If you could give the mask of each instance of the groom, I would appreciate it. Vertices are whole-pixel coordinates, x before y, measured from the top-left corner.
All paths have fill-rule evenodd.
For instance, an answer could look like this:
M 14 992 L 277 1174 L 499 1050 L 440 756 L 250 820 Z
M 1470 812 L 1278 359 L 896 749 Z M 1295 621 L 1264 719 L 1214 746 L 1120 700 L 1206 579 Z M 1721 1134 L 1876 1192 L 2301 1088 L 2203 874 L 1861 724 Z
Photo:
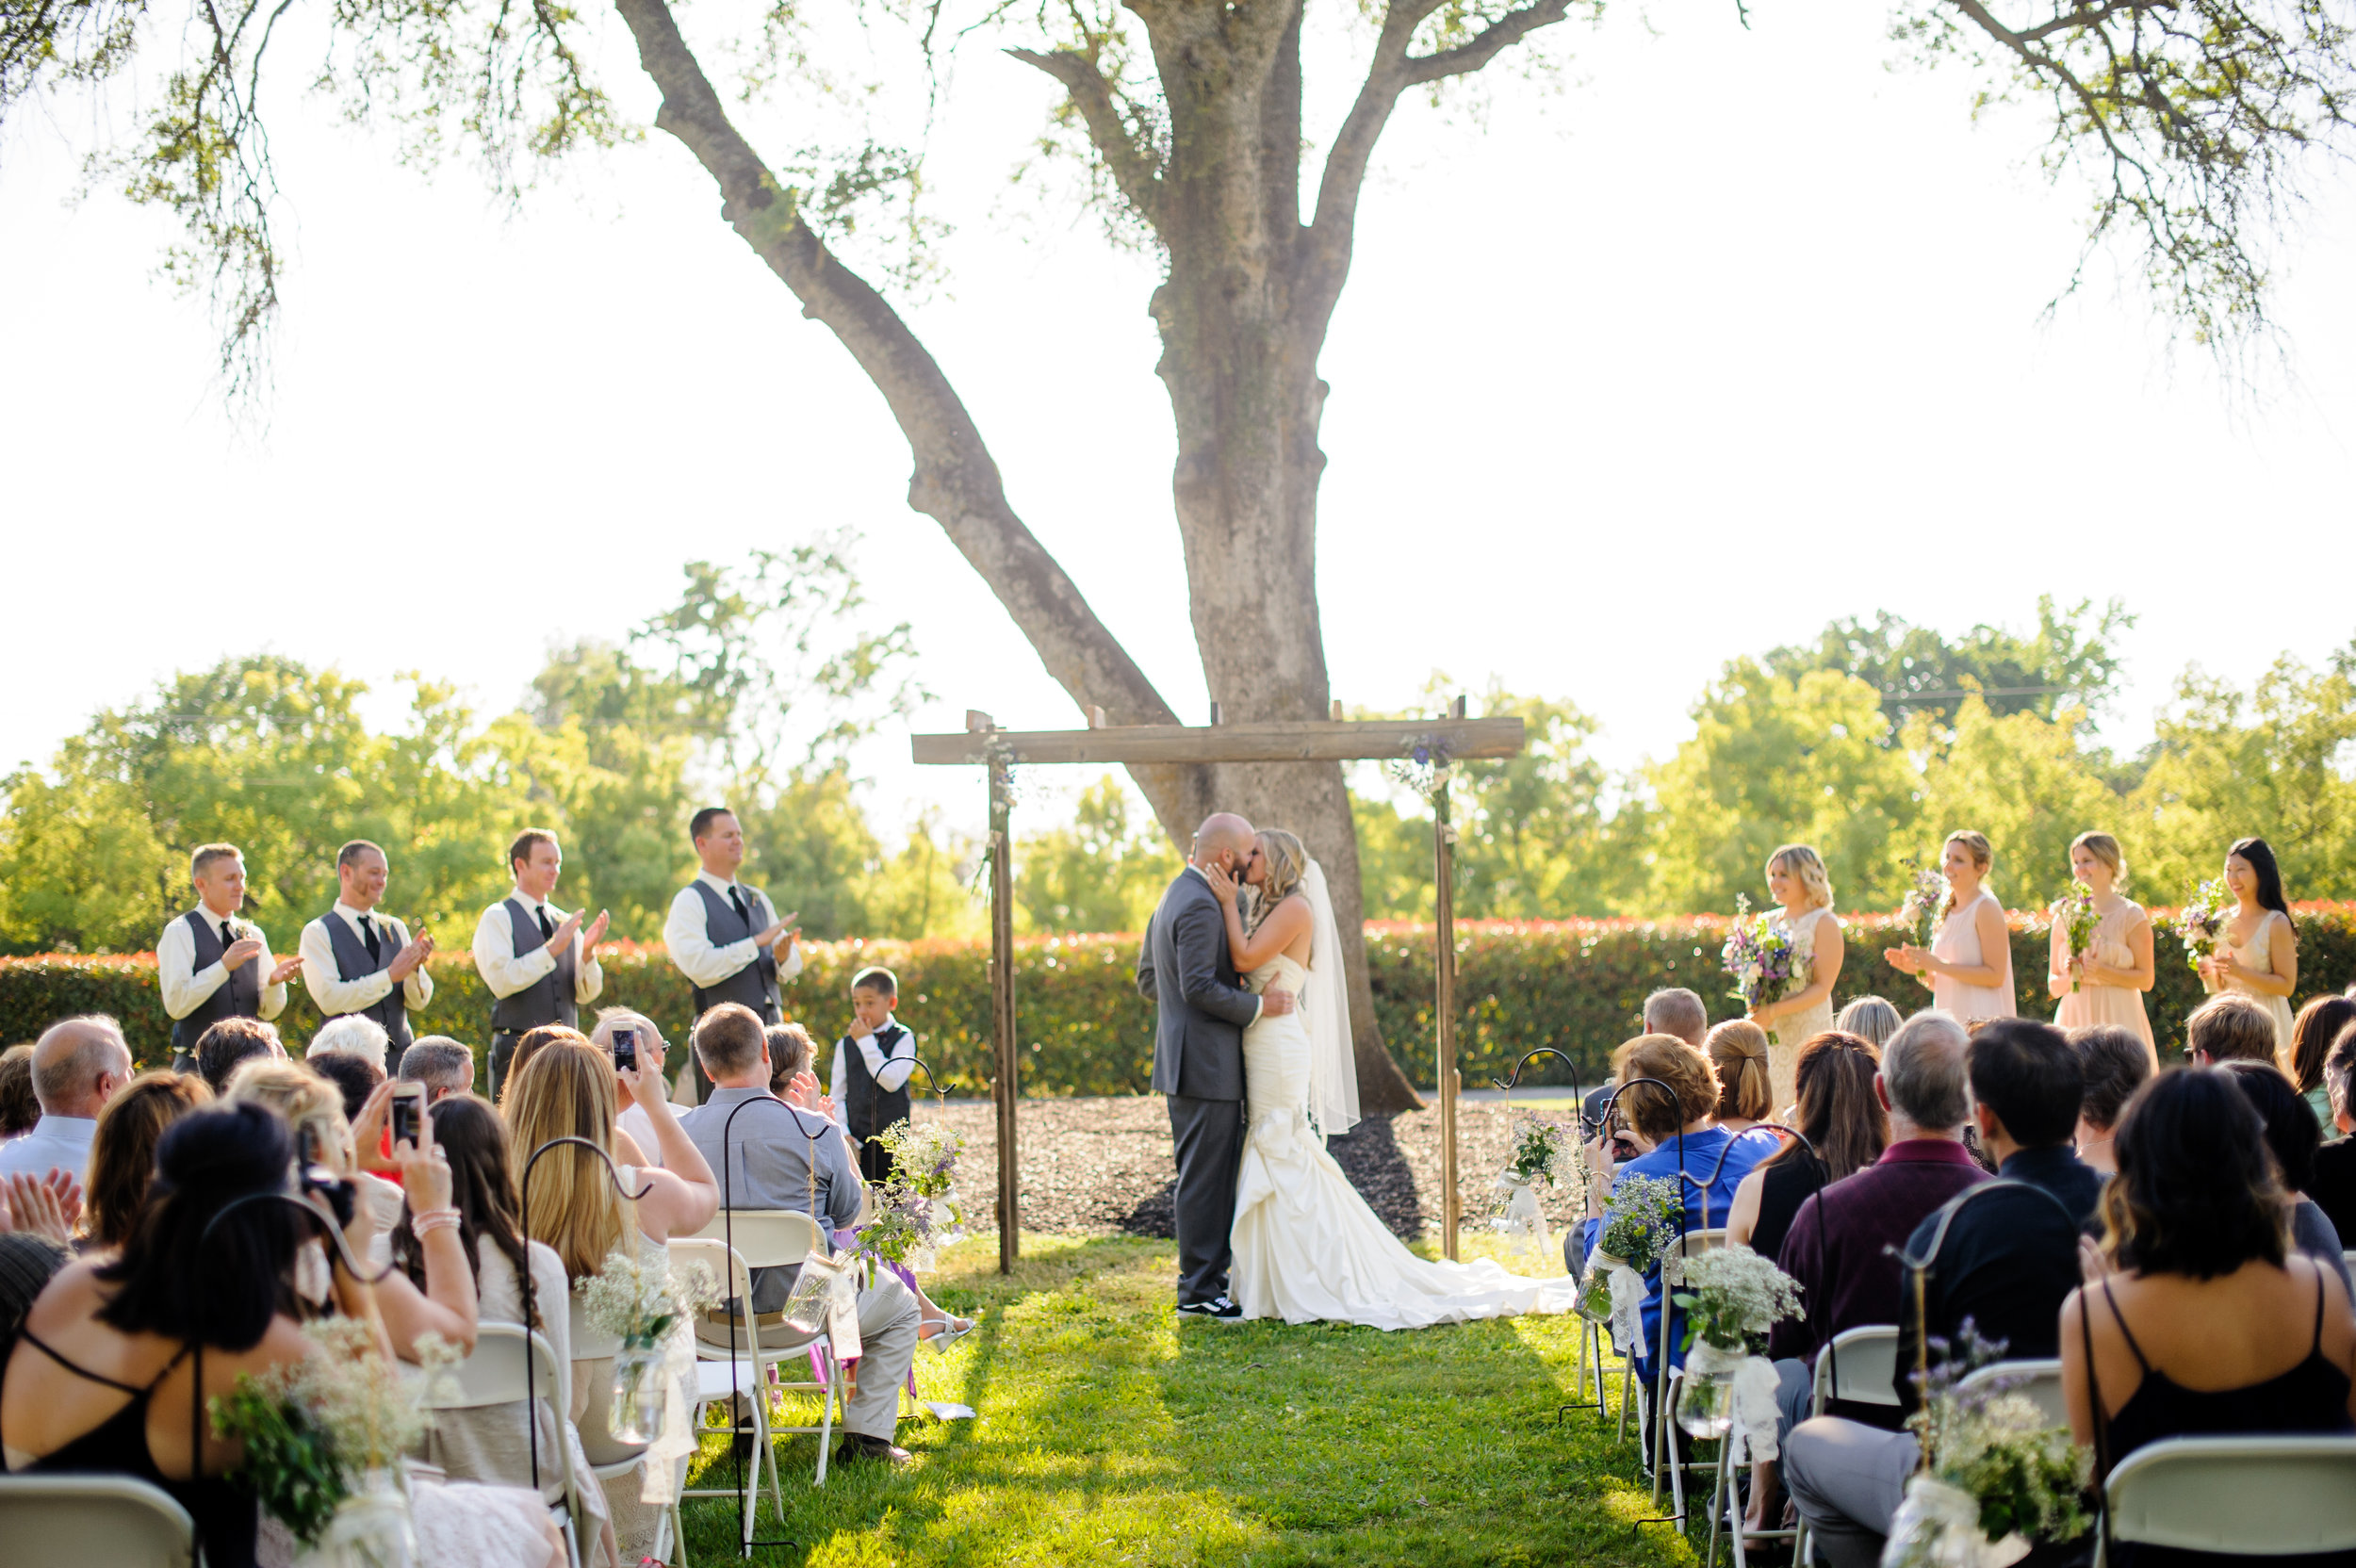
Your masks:
M 1138 991 L 1157 1006 L 1153 1087 L 1168 1099 L 1177 1165 L 1174 1218 L 1180 1263 L 1180 1316 L 1236 1320 L 1242 1313 L 1226 1294 L 1236 1184 L 1245 1131 L 1242 1033 L 1264 1013 L 1278 1017 L 1293 1011 L 1294 997 L 1282 989 L 1256 996 L 1241 987 L 1230 950 L 1221 908 L 1203 874 L 1214 864 L 1240 884 L 1257 852 L 1252 825 L 1236 815 L 1222 813 L 1206 818 L 1198 830 L 1185 868 L 1166 890 L 1149 925 L 1136 972 Z

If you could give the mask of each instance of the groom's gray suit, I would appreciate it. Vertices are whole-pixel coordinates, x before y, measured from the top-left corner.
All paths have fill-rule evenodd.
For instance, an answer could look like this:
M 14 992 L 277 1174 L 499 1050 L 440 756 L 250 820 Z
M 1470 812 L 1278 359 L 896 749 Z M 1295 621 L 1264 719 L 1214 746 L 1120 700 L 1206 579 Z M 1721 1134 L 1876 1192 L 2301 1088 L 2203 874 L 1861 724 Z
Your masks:
M 1136 978 L 1140 994 L 1158 1004 L 1152 1088 L 1168 1096 L 1177 1166 L 1174 1221 L 1180 1257 L 1179 1298 L 1182 1305 L 1226 1296 L 1231 1257 L 1230 1239 L 1244 1129 L 1245 1083 L 1241 1034 L 1259 1016 L 1261 999 L 1242 988 L 1230 952 L 1221 907 L 1202 874 L 1189 864 L 1163 894 L 1141 948 Z

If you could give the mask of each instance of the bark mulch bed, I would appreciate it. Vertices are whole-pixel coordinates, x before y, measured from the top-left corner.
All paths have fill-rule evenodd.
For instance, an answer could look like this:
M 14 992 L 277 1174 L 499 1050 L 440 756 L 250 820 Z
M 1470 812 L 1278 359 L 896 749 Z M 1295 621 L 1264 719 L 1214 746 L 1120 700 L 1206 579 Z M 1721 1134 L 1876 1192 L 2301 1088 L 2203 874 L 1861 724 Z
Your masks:
M 1082 1233 L 1118 1232 L 1162 1238 L 1171 1237 L 1174 1165 L 1166 1105 L 1160 1097 L 1024 1099 L 1019 1108 L 1023 1226 L 1025 1231 Z M 1392 1231 L 1406 1240 L 1438 1233 L 1439 1119 L 1436 1103 L 1419 1112 L 1367 1119 L 1329 1147 L 1355 1187 Z M 1507 1154 L 1514 1108 L 1503 1102 L 1464 1102 L 1459 1104 L 1460 1196 L 1465 1227 L 1484 1225 L 1497 1196 L 1493 1182 Z M 965 1137 L 958 1185 L 978 1225 L 988 1227 L 996 1195 L 995 1113 L 987 1102 L 957 1102 L 943 1105 L 918 1104 L 918 1119 L 943 1119 Z M 1575 1214 L 1570 1195 L 1540 1189 L 1551 1222 L 1559 1228 Z

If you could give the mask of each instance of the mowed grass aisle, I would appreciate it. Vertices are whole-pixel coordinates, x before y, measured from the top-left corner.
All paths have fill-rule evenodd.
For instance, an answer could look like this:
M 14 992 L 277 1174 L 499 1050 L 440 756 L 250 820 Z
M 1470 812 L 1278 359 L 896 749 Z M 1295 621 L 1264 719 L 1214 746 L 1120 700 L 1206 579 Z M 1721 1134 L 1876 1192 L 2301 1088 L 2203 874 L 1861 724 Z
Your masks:
M 899 1432 L 917 1462 L 894 1476 L 865 1465 L 832 1472 L 824 1490 L 810 1487 L 814 1438 L 778 1439 L 787 1500 L 782 1529 L 764 1502 L 759 1534 L 794 1537 L 795 1547 L 757 1552 L 757 1560 L 821 1564 L 1651 1564 L 1691 1561 L 1693 1553 L 1665 1527 L 1631 1530 L 1649 1500 L 1632 1480 L 1636 1454 L 1591 1413 L 1554 1421 L 1573 1384 L 1577 1319 L 1517 1319 L 1387 1335 L 1366 1329 L 1181 1322 L 1172 1313 L 1173 1246 L 1165 1240 L 1025 1235 L 1023 1263 L 1010 1279 L 997 1275 L 994 1239 L 960 1243 L 927 1289 L 980 1326 L 946 1356 L 921 1351 L 916 1367 L 924 1395 L 974 1405 L 979 1421 L 943 1425 L 904 1419 Z M 730 1505 L 726 1499 L 690 1504 L 688 1544 L 697 1566 L 734 1557 Z M 729 1465 L 715 1435 L 693 1484 L 727 1485 Z M 1502 1255 L 1486 1236 L 1467 1238 L 1467 1255 Z

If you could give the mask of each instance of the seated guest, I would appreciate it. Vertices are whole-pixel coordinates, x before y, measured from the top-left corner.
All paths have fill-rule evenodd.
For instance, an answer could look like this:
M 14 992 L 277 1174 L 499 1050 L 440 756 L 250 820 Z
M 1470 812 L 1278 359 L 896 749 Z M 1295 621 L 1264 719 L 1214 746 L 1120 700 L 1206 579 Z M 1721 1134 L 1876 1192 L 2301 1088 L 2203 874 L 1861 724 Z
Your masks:
M 1665 988 L 1653 991 L 1644 1002 L 1640 1016 L 1642 1035 L 1671 1035 L 1698 1049 L 1703 1048 L 1710 1029 L 1706 1005 L 1696 993 L 1686 988 Z M 1614 1091 L 1614 1085 L 1608 1083 L 1585 1095 L 1582 1105 L 1585 1131 L 1589 1136 L 1602 1119 L 1604 1109 Z
M 255 1019 L 233 1015 L 207 1027 L 200 1037 L 192 1055 L 193 1069 L 218 1098 L 224 1092 L 228 1080 L 242 1063 L 259 1057 L 284 1060 L 286 1056 L 274 1025 Z
M 260 1375 L 302 1361 L 313 1346 L 283 1310 L 305 1222 L 283 1204 L 249 1204 L 223 1214 L 238 1198 L 287 1190 L 296 1153 L 286 1126 L 263 1106 L 246 1103 L 194 1112 L 169 1130 L 160 1144 L 153 1201 L 118 1254 L 71 1263 L 50 1282 L 31 1309 L 0 1379 L 0 1437 L 11 1472 L 131 1475 L 161 1487 L 190 1513 L 211 1568 L 254 1568 L 258 1511 L 252 1493 L 225 1477 L 240 1457 L 234 1443 L 206 1434 L 201 1455 L 191 1448 L 202 1399 L 226 1396 L 241 1375 Z M 373 1318 L 372 1290 L 336 1262 L 332 1281 L 337 1304 L 351 1316 Z M 191 1348 L 204 1345 L 204 1388 L 196 1388 Z
M 2075 1441 L 2094 1447 L 2100 1465 L 2111 1466 L 2151 1443 L 2176 1436 L 2346 1434 L 2356 1430 L 2351 1414 L 2356 1329 L 2346 1286 L 2335 1272 L 2287 1248 L 2282 1217 L 2286 1195 L 2266 1152 L 2259 1114 L 2222 1074 L 2196 1070 L 2159 1074 L 2130 1101 L 2116 1135 L 2119 1172 L 2104 1197 L 2103 1259 L 2111 1272 L 2068 1298 L 2059 1324 L 2062 1380 Z M 2114 1545 L 2110 1560 L 2119 1568 L 2134 1568 L 2140 1558 L 2192 1563 L 2243 1559 Z
M 739 1003 L 722 1003 L 698 1018 L 691 1042 L 714 1086 L 708 1101 L 680 1119 L 705 1161 L 725 1171 L 722 1200 L 736 1208 L 810 1212 L 829 1231 L 847 1229 L 859 1219 L 864 1189 L 848 1146 L 836 1122 L 770 1095 L 771 1069 L 765 1029 L 758 1014 Z M 906 1284 L 890 1270 L 879 1269 L 857 1298 L 863 1356 L 844 1423 L 845 1438 L 838 1458 L 906 1463 L 909 1456 L 894 1444 L 900 1390 L 917 1347 L 922 1308 Z M 761 1323 L 759 1315 L 778 1312 L 788 1298 L 800 1268 L 795 1266 L 756 1270 L 750 1305 L 764 1344 L 782 1333 L 786 1344 L 802 1337 L 786 1326 Z M 736 1115 L 737 1108 L 757 1101 L 768 1103 Z M 731 1337 L 725 1326 L 715 1332 L 720 1344 Z
M 2327 1141 L 2335 1141 L 2344 1135 L 2336 1124 L 2324 1071 L 2330 1052 L 2344 1029 L 2356 1021 L 2356 1000 L 2343 995 L 2329 995 L 2312 999 L 2299 1013 L 2294 1021 L 2290 1049 L 2281 1067 L 2311 1106 Z
M 328 1020 L 313 1037 L 305 1051 L 305 1060 L 315 1060 L 330 1054 L 342 1054 L 364 1057 L 378 1066 L 380 1083 L 384 1079 L 389 1046 L 389 1036 L 380 1023 L 361 1014 L 346 1014 Z
M 97 1119 L 82 1217 L 84 1251 L 100 1251 L 119 1248 L 126 1241 L 146 1206 L 155 1166 L 155 1152 L 164 1133 L 188 1114 L 213 1102 L 213 1093 L 199 1076 L 164 1070 L 141 1073 L 110 1101 Z
M 474 1269 L 478 1323 L 528 1324 L 546 1336 L 557 1362 L 571 1364 L 569 1285 L 562 1261 L 548 1244 L 522 1239 L 520 1208 L 506 1124 L 488 1102 L 463 1092 L 434 1102 L 429 1110 L 434 1146 L 451 1172 L 451 1205 L 463 1253 Z M 436 1412 L 423 1456 L 451 1479 L 529 1486 L 532 1473 L 532 1440 L 522 1422 L 519 1403 Z M 573 1446 L 575 1472 L 585 1474 L 589 1465 L 569 1411 L 562 1417 L 543 1404 L 536 1410 L 543 1499 L 551 1505 L 563 1499 L 558 1444 Z M 618 1550 L 601 1488 L 583 1486 L 581 1496 L 594 1525 L 581 1532 L 597 1562 L 617 1560 Z M 426 1258 L 411 1215 L 405 1213 L 392 1235 L 392 1260 L 416 1285 L 425 1284 Z M 522 1282 L 529 1277 L 533 1298 L 527 1316 Z
M 645 1110 L 632 1102 L 617 1075 L 617 1097 L 623 1105 L 617 1117 L 617 1147 L 637 1164 L 659 1167 L 663 1163 L 652 1121 Z M 614 1061 L 617 1030 L 630 1030 L 635 1042 L 652 1039 L 663 1055 L 667 1056 L 670 1045 L 651 1020 L 628 1007 L 601 1008 L 588 1041 Z M 676 1111 L 681 1110 L 674 1090 L 665 1088 Z M 683 1063 L 679 1074 L 682 1079 L 692 1076 Z
M 18 1173 L 40 1178 L 59 1169 L 76 1183 L 84 1182 L 97 1118 L 106 1103 L 133 1077 L 133 1059 L 118 1024 L 110 1018 L 95 1015 L 67 1019 L 50 1026 L 37 1041 L 33 1057 L 33 1087 L 41 1115 L 33 1131 L 0 1147 L 0 1176 Z
M 1835 1030 L 1864 1038 L 1877 1049 L 1885 1044 L 1903 1023 L 1903 1016 L 1894 1004 L 1879 996 L 1869 995 L 1855 999 L 1842 1008 L 1835 1019 Z
M 329 1052 L 311 1057 L 303 1065 L 311 1072 L 334 1085 L 339 1092 L 347 1121 L 357 1122 L 362 1107 L 378 1087 L 386 1082 L 382 1066 L 375 1059 L 340 1052 Z
M 401 1081 L 425 1084 L 431 1104 L 449 1095 L 468 1093 L 474 1085 L 475 1073 L 472 1052 L 466 1045 L 447 1036 L 419 1037 L 402 1054 L 397 1076 Z
M 564 1265 L 568 1284 L 600 1272 L 612 1252 L 629 1246 L 649 1266 L 667 1266 L 667 1241 L 700 1230 L 717 1210 L 717 1191 L 710 1168 L 680 1129 L 664 1095 L 661 1042 L 641 1043 L 636 1068 L 621 1070 L 576 1031 L 553 1026 L 539 1043 L 528 1033 L 513 1055 L 502 1105 L 519 1181 L 534 1152 L 561 1137 L 580 1137 L 611 1155 L 616 1145 L 617 1081 L 649 1115 L 664 1163 L 661 1168 L 622 1165 L 617 1176 L 598 1155 L 577 1146 L 558 1146 L 532 1168 L 527 1220 L 530 1235 L 546 1241 Z M 608 1426 L 617 1339 L 588 1325 L 576 1297 L 569 1307 L 574 1414 L 588 1459 L 600 1466 L 625 1462 L 644 1449 L 615 1441 Z M 608 1482 L 607 1495 L 624 1562 L 634 1562 L 650 1554 L 663 1525 L 662 1510 L 642 1504 L 642 1482 Z
M 2288 1200 L 2288 1221 L 2293 1248 L 2323 1262 L 2348 1281 L 2341 1238 L 2331 1221 L 2305 1192 L 2314 1181 L 2315 1161 L 2321 1139 L 2311 1117 L 2304 1114 L 2305 1102 L 2272 1064 L 2244 1060 L 2225 1062 L 2221 1069 L 2250 1102 L 2262 1120 L 2266 1144 Z
M 797 1023 L 785 1022 L 765 1026 L 764 1032 L 771 1062 L 771 1093 L 781 1099 L 787 1098 L 796 1079 L 807 1073 L 811 1074 L 814 1085 L 814 1041 L 804 1027 Z
M 2083 1088 L 2079 1054 L 2060 1032 L 2040 1021 L 1996 1020 L 1972 1037 L 1968 1066 L 1982 1140 L 1999 1161 L 2004 1180 L 1971 1186 L 1921 1223 L 1906 1243 L 1908 1256 L 1926 1264 L 1919 1313 L 1912 1289 L 1902 1291 L 1896 1392 L 1906 1412 L 1920 1402 L 1911 1372 L 1923 1358 L 1935 1364 L 1968 1322 L 1984 1340 L 2004 1343 L 2006 1359 L 2050 1359 L 2055 1354 L 2060 1303 L 2080 1282 L 2079 1235 L 2100 1187 L 2069 1147 Z M 1784 1481 L 1831 1568 L 1872 1568 L 1879 1562 L 1889 1526 L 1921 1457 L 1916 1437 L 1834 1416 L 1804 1420 L 1791 1430 L 1784 1452 Z
M 2070 1031 L 2068 1036 L 2080 1057 L 2085 1088 L 2073 1144 L 2080 1158 L 2089 1168 L 2106 1177 L 2117 1168 L 2111 1151 L 2116 1121 L 2129 1098 L 2156 1070 L 2156 1054 L 2151 1043 L 2131 1029 L 2116 1025 L 2092 1025 Z
M 1712 1062 L 1723 1088 L 1715 1118 L 1716 1124 L 1730 1133 L 1740 1134 L 1773 1117 L 1768 1076 L 1768 1039 L 1765 1030 L 1748 1019 L 1736 1019 L 1718 1024 L 1707 1034 L 1703 1049 Z
M 2187 1050 L 2195 1065 L 2212 1066 L 2233 1059 L 2275 1063 L 2280 1040 L 2272 1012 L 2246 993 L 2227 991 L 2217 994 L 2193 1012 L 2186 1021 Z
M 588 1045 L 588 1037 L 568 1025 L 550 1024 L 534 1027 L 523 1033 L 504 1065 L 505 1070 L 496 1090 L 499 1103 L 503 1105 L 505 1080 L 513 1075 L 530 1056 L 548 1045 L 560 1041 Z
M 1786 1139 L 1745 1176 L 1736 1191 L 1726 1222 L 1728 1245 L 1745 1246 L 1766 1257 L 1775 1258 L 1802 1202 L 1824 1186 L 1874 1164 L 1889 1143 L 1889 1121 L 1873 1086 L 1881 1065 L 1879 1050 L 1862 1038 L 1837 1030 L 1817 1036 L 1802 1045 L 1796 1063 L 1797 1129 L 1806 1142 Z
M 1808 1408 L 1815 1357 L 1824 1344 L 1848 1328 L 1898 1322 L 1900 1269 L 1890 1250 L 1903 1245 L 1925 1217 L 1967 1187 L 1988 1180 L 1962 1147 L 1961 1135 L 1970 1113 L 1967 1034 L 1955 1020 L 1935 1009 L 1911 1017 L 1885 1046 L 1874 1092 L 1890 1117 L 1891 1140 L 1873 1166 L 1829 1185 L 1802 1204 L 1779 1252 L 1779 1266 L 1800 1284 L 1805 1315 L 1775 1328 L 1768 1348 L 1778 1370 L 1784 1431 L 1805 1417 Z M 1860 1406 L 1839 1411 L 1883 1427 L 1897 1424 L 1887 1407 Z
M 31 1042 L 11 1046 L 0 1054 L 0 1143 L 30 1132 L 40 1118 L 39 1103 L 32 1086 L 32 1059 L 35 1048 Z
M 2310 1194 L 2343 1238 L 2356 1236 L 2356 1139 L 2345 1135 L 2356 1128 L 2356 1097 L 2351 1096 L 2356 1081 L 2356 1021 L 2342 1028 L 2326 1057 L 2325 1082 L 2331 1098 L 2333 1126 L 2343 1135 L 2317 1151 Z
M 1722 1091 L 1710 1057 L 1679 1037 L 1645 1034 L 1623 1044 L 1613 1054 L 1614 1078 L 1622 1086 L 1611 1109 L 1640 1153 L 1612 1171 L 1609 1129 L 1586 1146 L 1590 1177 L 1585 1223 L 1565 1238 L 1565 1257 L 1573 1272 L 1581 1272 L 1606 1224 L 1604 1191 L 1636 1176 L 1677 1180 L 1688 1174 L 1683 1227 L 1688 1231 L 1724 1227 L 1736 1186 L 1774 1147 L 1766 1137 L 1738 1137 L 1712 1123 Z M 1636 1352 L 1638 1374 L 1649 1388 L 1662 1373 L 1657 1365 L 1662 1306 L 1658 1267 L 1648 1272 L 1642 1311 L 1643 1341 Z M 1670 1365 L 1683 1364 L 1682 1315 L 1675 1307 L 1669 1330 Z

